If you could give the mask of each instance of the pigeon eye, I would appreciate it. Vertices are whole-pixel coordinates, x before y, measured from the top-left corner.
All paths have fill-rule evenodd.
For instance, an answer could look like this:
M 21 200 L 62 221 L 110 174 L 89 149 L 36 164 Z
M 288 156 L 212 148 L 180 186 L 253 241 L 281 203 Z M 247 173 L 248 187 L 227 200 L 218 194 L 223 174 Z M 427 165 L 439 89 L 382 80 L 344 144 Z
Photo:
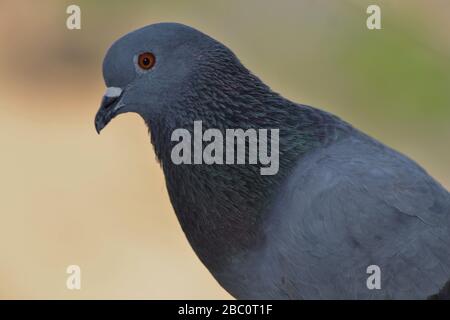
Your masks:
M 139 55 L 138 59 L 138 63 L 139 67 L 145 70 L 148 70 L 154 66 L 155 62 L 155 57 L 152 53 L 148 52 L 147 52 Z

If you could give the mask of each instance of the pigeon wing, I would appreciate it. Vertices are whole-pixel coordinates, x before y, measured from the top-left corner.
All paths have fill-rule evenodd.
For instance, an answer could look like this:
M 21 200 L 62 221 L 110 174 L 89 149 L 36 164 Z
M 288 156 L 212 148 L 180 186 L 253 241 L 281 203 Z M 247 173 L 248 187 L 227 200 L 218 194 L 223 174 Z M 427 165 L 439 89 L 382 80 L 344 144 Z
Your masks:
M 273 208 L 267 230 L 271 245 L 268 250 L 272 272 L 282 275 L 281 279 L 273 277 L 273 284 L 285 297 L 300 298 L 356 298 L 360 299 L 385 298 L 426 298 L 438 293 L 450 279 L 450 194 L 421 168 L 410 159 L 364 135 L 358 133 L 303 158 L 290 176 Z M 371 264 L 380 267 L 380 289 L 368 289 L 367 282 L 370 275 L 367 269 Z

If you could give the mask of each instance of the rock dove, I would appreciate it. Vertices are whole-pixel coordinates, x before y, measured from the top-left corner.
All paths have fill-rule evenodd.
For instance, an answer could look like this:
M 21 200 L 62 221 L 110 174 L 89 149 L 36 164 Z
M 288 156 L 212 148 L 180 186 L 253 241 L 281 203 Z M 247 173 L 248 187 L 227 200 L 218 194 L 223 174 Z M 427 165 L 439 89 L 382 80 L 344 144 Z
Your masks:
M 178 23 L 158 23 L 141 28 L 122 37 L 111 46 L 104 59 L 103 74 L 107 89 L 95 119 L 96 131 L 100 132 L 116 115 L 128 112 L 138 113 L 148 126 L 152 144 L 163 171 L 170 200 L 186 237 L 199 258 L 217 280 L 230 294 L 239 299 L 405 299 L 450 298 L 450 193 L 414 161 L 370 137 L 334 115 L 312 107 L 292 102 L 273 91 L 240 63 L 239 59 L 227 47 L 196 29 Z M 181 127 L 193 133 L 193 123 L 200 120 L 204 130 L 212 127 L 223 133 L 227 128 L 256 129 L 279 129 L 279 169 L 275 175 L 262 175 L 258 164 L 175 164 L 170 155 L 176 142 L 172 140 L 172 132 Z

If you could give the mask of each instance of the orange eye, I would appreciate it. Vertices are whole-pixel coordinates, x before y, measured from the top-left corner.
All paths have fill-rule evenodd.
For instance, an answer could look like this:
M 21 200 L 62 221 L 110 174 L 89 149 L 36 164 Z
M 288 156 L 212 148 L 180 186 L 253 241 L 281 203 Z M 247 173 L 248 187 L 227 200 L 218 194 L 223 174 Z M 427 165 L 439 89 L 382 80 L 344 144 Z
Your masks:
M 147 52 L 139 55 L 138 59 L 138 63 L 139 67 L 145 70 L 148 70 L 154 66 L 155 62 L 155 57 L 152 53 L 148 52 Z

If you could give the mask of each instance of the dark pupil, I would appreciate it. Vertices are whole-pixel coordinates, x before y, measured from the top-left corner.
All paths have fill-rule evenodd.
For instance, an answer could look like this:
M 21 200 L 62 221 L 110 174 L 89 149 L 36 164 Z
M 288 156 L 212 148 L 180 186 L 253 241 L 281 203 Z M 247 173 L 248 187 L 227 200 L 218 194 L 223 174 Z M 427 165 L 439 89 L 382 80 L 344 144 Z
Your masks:
M 149 65 L 150 63 L 150 62 L 149 58 L 146 57 L 142 59 L 144 60 L 142 61 L 144 65 Z

